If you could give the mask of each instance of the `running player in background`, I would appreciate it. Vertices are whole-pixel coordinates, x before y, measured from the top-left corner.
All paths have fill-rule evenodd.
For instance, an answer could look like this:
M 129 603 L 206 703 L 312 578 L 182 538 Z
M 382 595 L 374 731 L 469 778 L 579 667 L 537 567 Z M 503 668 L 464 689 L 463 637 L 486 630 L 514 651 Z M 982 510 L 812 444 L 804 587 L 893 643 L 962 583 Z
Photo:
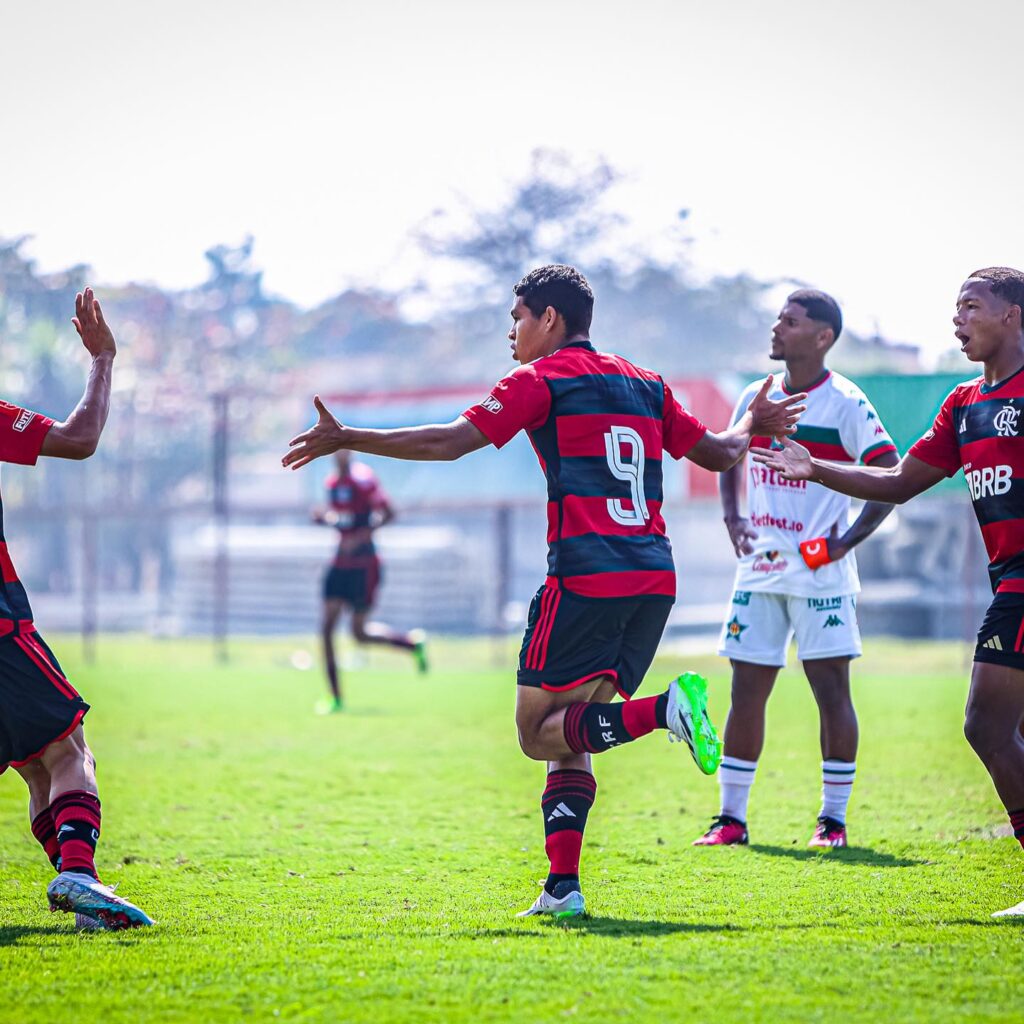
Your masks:
M 694 845 L 747 844 L 747 804 L 764 741 L 766 705 L 795 632 L 799 657 L 819 709 L 822 764 L 822 803 L 810 847 L 845 847 L 847 807 L 854 781 L 859 728 L 850 693 L 850 661 L 862 653 L 855 598 L 860 588 L 853 548 L 871 534 L 891 511 L 892 505 L 868 502 L 850 526 L 850 499 L 813 483 L 789 481 L 747 460 L 722 474 L 720 488 L 725 524 L 739 560 L 732 600 L 721 635 L 719 654 L 732 660 L 732 703 L 724 733 L 724 754 L 719 776 L 721 795 L 720 814 Z M 832 297 L 820 291 L 802 290 L 790 294 L 773 327 L 770 358 L 785 361 L 786 375 L 769 393 L 773 398 L 806 391 L 806 409 L 793 437 L 821 458 L 890 467 L 898 461 L 896 449 L 869 402 L 855 384 L 824 366 L 826 358 L 842 331 L 841 309 Z M 741 394 L 732 418 L 735 423 L 764 382 L 758 379 Z M 746 474 L 748 517 L 739 512 L 740 482 Z
M 962 468 L 989 557 L 989 571 L 994 597 L 978 633 L 965 721 L 967 739 L 987 769 L 1007 812 L 1016 837 L 1024 847 L 1024 435 L 1024 327 L 1024 272 L 1005 267 L 990 267 L 973 272 L 959 292 L 954 319 L 955 333 L 968 360 L 983 363 L 984 375 L 957 386 L 945 399 L 932 426 L 895 468 L 859 467 L 822 461 L 805 447 L 786 439 L 781 450 L 757 449 L 753 457 L 759 464 L 791 481 L 813 481 L 844 494 L 880 502 L 904 503 Z M 1024 917 L 1023 901 L 992 916 Z
M 95 760 L 85 740 L 82 722 L 90 707 L 67 680 L 53 654 L 35 628 L 26 591 L 18 579 L 4 542 L 0 509 L 0 559 L 3 583 L 0 587 L 0 774 L 12 766 L 28 784 L 31 829 L 58 874 L 47 887 L 50 909 L 75 913 L 80 926 L 119 929 L 153 924 L 142 910 L 116 895 L 98 880 L 94 857 L 101 826 L 101 810 L 95 774 Z M 0 461 L 32 466 L 42 456 L 81 460 L 94 454 L 108 414 L 115 341 L 90 288 L 76 296 L 76 317 L 72 320 L 93 362 L 83 397 L 66 421 L 61 424 L 31 411 L 0 402 Z
M 519 367 L 496 384 L 489 395 L 449 424 L 369 431 L 342 425 L 316 397 L 317 424 L 294 439 L 282 464 L 296 469 L 340 448 L 420 461 L 457 459 L 490 443 L 501 449 L 522 429 L 529 435 L 548 483 L 548 576 L 532 601 L 519 661 L 516 720 L 521 748 L 528 757 L 547 762 L 548 772 L 541 804 L 550 870 L 539 898 L 523 915 L 575 916 L 585 912 L 578 874 L 584 826 L 597 793 L 590 757 L 661 729 L 686 742 L 701 769 L 710 775 L 719 761 L 719 741 L 707 717 L 704 681 L 687 673 L 657 696 L 632 699 L 652 661 L 674 599 L 677 577 L 662 515 L 662 451 L 719 472 L 738 462 L 754 434 L 773 436 L 790 433 L 801 410 L 799 394 L 776 402 L 767 399 L 770 378 L 737 424 L 719 435 L 710 431 L 682 407 L 659 375 L 597 350 L 588 341 L 594 298 L 586 279 L 573 267 L 553 265 L 534 270 L 516 285 L 509 340 Z M 611 704 L 617 692 L 626 702 Z
M 334 454 L 337 473 L 327 480 L 328 508 L 314 510 L 313 521 L 335 528 L 339 534 L 337 553 L 324 578 L 322 632 L 325 665 L 331 696 L 327 703 L 317 706 L 321 713 L 339 712 L 344 708 L 334 644 L 334 630 L 346 605 L 352 609 L 351 628 L 354 639 L 361 644 L 382 644 L 408 650 L 414 657 L 421 672 L 427 672 L 426 639 L 422 629 L 401 633 L 383 624 L 366 621 L 375 601 L 381 577 L 381 564 L 373 539 L 374 531 L 394 520 L 394 511 L 373 470 L 368 466 L 352 459 L 351 451 L 341 450 Z

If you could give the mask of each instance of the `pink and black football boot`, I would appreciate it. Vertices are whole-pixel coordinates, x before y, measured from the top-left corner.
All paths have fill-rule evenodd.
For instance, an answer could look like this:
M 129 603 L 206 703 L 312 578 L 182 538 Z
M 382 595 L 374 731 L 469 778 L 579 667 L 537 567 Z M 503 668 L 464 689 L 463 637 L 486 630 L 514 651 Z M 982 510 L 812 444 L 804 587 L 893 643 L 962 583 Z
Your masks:
M 818 848 L 842 848 L 847 846 L 847 837 L 845 824 L 833 818 L 826 816 L 821 816 L 818 820 L 815 832 L 808 844 L 809 847 Z
M 727 815 L 719 815 L 713 819 L 711 826 L 704 835 L 693 841 L 692 845 L 699 846 L 728 845 L 746 845 L 750 842 L 746 823 Z

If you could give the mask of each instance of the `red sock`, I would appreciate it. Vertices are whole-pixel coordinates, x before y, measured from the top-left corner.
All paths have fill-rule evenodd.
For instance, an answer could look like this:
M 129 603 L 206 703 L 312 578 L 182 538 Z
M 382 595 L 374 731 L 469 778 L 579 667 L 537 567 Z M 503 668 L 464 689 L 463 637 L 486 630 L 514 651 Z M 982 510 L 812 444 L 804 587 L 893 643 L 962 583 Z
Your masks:
M 85 873 L 97 877 L 94 859 L 95 848 L 99 838 L 101 817 L 100 801 L 94 794 L 84 791 L 71 791 L 62 794 L 52 801 L 51 810 L 60 848 L 61 870 Z
M 1009 812 L 1010 823 L 1014 831 L 1014 835 L 1024 849 L 1024 807 L 1018 810 Z
M 578 878 L 580 856 L 587 817 L 596 797 L 596 781 L 590 772 L 573 769 L 557 769 L 549 773 L 541 804 L 545 830 L 545 849 L 550 863 L 549 876 L 544 886 L 553 895 L 554 886 L 560 881 Z
M 50 807 L 47 807 L 32 820 L 31 827 L 33 835 L 41 845 L 55 870 L 59 870 L 60 850 L 55 826 Z
M 623 725 L 631 737 L 635 739 L 653 732 L 657 727 L 665 727 L 663 711 L 660 724 L 658 718 L 658 702 L 663 700 L 664 695 L 659 695 L 626 701 L 622 706 L 622 715 Z

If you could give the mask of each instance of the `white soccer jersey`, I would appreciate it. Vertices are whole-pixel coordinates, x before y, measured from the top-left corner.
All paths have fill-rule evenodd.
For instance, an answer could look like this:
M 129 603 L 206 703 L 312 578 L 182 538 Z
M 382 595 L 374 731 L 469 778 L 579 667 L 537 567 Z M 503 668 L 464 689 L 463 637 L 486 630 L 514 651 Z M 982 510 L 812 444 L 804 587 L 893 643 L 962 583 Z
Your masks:
M 851 498 L 809 481 L 787 481 L 747 456 L 745 461 L 748 517 L 757 535 L 754 554 L 739 559 L 735 589 L 810 597 L 821 594 L 855 594 L 861 589 L 853 551 L 840 561 L 810 570 L 799 552 L 800 542 L 828 535 L 837 523 L 840 535 L 847 529 Z M 807 391 L 806 408 L 792 437 L 818 458 L 835 461 L 869 463 L 896 448 L 867 398 L 853 382 L 831 371 Z M 763 383 L 763 378 L 750 384 L 739 398 L 731 422 L 739 420 Z M 780 374 L 768 394 L 775 401 L 788 395 Z M 769 447 L 769 438 L 754 438 L 753 445 Z

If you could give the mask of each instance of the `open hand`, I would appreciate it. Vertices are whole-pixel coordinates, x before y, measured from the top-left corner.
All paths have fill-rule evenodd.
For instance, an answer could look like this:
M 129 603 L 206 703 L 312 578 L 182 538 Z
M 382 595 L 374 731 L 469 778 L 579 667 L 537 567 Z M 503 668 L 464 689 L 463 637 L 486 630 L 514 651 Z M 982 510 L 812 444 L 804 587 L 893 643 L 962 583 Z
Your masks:
M 116 344 L 110 329 L 104 320 L 100 304 L 95 298 L 92 288 L 86 287 L 83 293 L 78 293 L 75 300 L 76 314 L 72 321 L 85 347 L 94 358 L 103 353 L 116 354 Z
M 752 554 L 755 549 L 753 542 L 758 536 L 757 531 L 752 527 L 748 518 L 739 516 L 724 520 L 737 557 L 741 557 Z
M 813 467 L 811 457 L 807 449 L 787 437 L 780 438 L 782 449 L 770 449 L 751 447 L 750 452 L 755 462 L 768 467 L 788 480 L 808 480 L 812 479 Z
M 297 469 L 322 456 L 331 454 L 345 447 L 346 429 L 330 412 L 317 394 L 314 398 L 314 405 L 319 415 L 318 422 L 311 428 L 293 438 L 289 443 L 290 450 L 282 459 L 282 465 L 287 468 Z
M 773 401 L 767 397 L 773 381 L 773 375 L 769 375 L 749 405 L 747 411 L 752 417 L 752 432 L 754 436 L 782 437 L 794 433 L 796 429 L 796 423 L 807 407 L 801 404 L 807 397 L 806 393 L 789 396 L 779 401 Z

